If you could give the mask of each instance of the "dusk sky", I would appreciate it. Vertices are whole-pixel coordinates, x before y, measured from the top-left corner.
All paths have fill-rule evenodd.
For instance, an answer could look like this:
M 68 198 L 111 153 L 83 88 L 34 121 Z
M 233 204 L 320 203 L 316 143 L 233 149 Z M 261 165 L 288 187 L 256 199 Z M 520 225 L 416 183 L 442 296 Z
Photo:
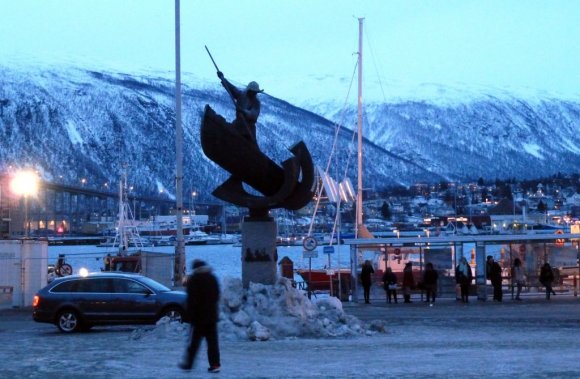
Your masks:
M 240 83 L 256 80 L 272 95 L 282 97 L 287 91 L 307 90 L 312 80 L 323 78 L 350 79 L 355 66 L 358 37 L 358 17 L 364 17 L 365 75 L 379 77 L 385 87 L 397 83 L 411 84 L 428 83 L 506 88 L 526 88 L 555 93 L 576 98 L 580 97 L 580 1 L 569 0 L 533 1 L 393 1 L 389 0 L 363 1 L 320 0 L 308 1 L 273 0 L 269 1 L 181 0 L 182 71 L 204 79 L 217 80 L 213 66 L 204 49 L 207 44 L 225 75 Z M 0 18 L 0 65 L 23 61 L 72 64 L 136 74 L 146 71 L 173 73 L 175 66 L 174 0 L 2 0 Z

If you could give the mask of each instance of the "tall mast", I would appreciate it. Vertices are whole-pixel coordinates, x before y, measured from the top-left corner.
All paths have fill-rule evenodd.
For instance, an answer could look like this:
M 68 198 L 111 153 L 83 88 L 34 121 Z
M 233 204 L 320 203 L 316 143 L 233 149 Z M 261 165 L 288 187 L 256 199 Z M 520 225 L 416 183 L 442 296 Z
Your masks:
M 362 171 L 362 79 L 363 57 L 363 47 L 362 43 L 363 29 L 363 24 L 364 18 L 358 18 L 359 24 L 359 40 L 358 63 L 358 116 L 357 118 L 358 132 L 358 177 L 356 209 L 356 224 L 355 237 L 358 237 L 359 229 L 363 223 L 363 202 Z
M 185 251 L 183 231 L 183 134 L 181 108 L 181 78 L 180 55 L 180 0 L 175 0 L 175 48 L 176 53 L 175 57 L 176 71 L 175 103 L 176 109 L 176 181 L 176 218 L 177 224 L 174 269 L 174 285 L 180 285 L 185 271 Z

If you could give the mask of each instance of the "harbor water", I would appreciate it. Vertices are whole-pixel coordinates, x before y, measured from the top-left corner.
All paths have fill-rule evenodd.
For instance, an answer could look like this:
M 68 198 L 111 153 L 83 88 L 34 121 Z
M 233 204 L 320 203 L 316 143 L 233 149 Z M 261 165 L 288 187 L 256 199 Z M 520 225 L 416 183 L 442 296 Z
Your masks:
M 191 268 L 191 262 L 195 259 L 202 259 L 214 268 L 216 275 L 220 278 L 230 277 L 235 278 L 241 278 L 241 247 L 237 246 L 221 244 L 222 245 L 197 245 L 185 246 L 187 273 Z M 71 246 L 48 246 L 48 264 L 56 264 L 59 255 L 64 255 L 66 262 L 72 266 L 73 273 L 77 274 L 81 268 L 86 268 L 90 272 L 100 271 L 104 266 L 103 259 L 107 253 L 115 256 L 116 250 L 88 245 L 75 245 Z M 349 246 L 336 246 L 333 254 L 324 254 L 322 247 L 317 248 L 317 257 L 311 259 L 312 269 L 329 268 L 338 269 L 340 263 L 340 268 L 347 268 L 349 264 Z M 308 268 L 311 260 L 303 257 L 303 246 L 279 246 L 277 250 L 278 254 L 278 263 L 285 255 L 294 262 L 294 268 Z M 174 254 L 175 250 L 174 246 L 145 247 L 145 251 L 161 253 Z M 294 280 L 301 280 L 297 276 Z

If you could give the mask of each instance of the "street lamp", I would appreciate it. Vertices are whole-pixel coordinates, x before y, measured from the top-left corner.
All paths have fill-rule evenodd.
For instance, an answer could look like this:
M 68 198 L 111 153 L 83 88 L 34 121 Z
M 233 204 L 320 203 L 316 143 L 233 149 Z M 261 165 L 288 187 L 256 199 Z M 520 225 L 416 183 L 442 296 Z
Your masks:
M 191 204 L 191 208 L 190 213 L 192 216 L 195 215 L 195 208 L 194 203 L 196 195 L 197 197 L 197 193 L 196 191 L 192 191 L 191 194 L 191 200 L 192 198 Z
M 23 196 L 25 205 L 25 236 L 28 237 L 29 236 L 30 226 L 28 218 L 28 197 L 37 195 L 38 190 L 38 177 L 34 172 L 30 171 L 22 171 L 15 174 L 10 184 L 12 192 L 20 196 Z

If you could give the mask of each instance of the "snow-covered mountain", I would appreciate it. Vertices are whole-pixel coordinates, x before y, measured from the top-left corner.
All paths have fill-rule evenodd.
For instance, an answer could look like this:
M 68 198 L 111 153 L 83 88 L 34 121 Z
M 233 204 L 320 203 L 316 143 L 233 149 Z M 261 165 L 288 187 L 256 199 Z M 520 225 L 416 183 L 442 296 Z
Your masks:
M 80 68 L 0 67 L 0 137 L 4 141 L 0 150 L 0 170 L 9 167 L 35 167 L 47 180 L 59 178 L 73 185 L 85 177 L 95 188 L 106 182 L 117 182 L 121 168 L 127 164 L 130 180 L 140 193 L 158 193 L 161 189 L 173 192 L 175 174 L 174 82 L 166 77 L 85 70 Z M 514 98 L 509 100 L 490 96 L 483 100 L 443 105 L 411 100 L 388 103 L 371 103 L 365 110 L 364 187 L 379 189 L 392 184 L 411 184 L 418 181 L 462 180 L 478 178 L 535 177 L 562 172 L 578 172 L 580 168 L 580 106 L 578 102 L 547 99 L 533 103 Z M 261 115 L 258 124 L 258 142 L 263 152 L 280 162 L 289 156 L 287 148 L 297 141 L 304 139 L 317 165 L 326 167 L 336 127 L 332 122 L 312 112 L 294 106 L 285 101 L 263 94 Z M 206 103 L 228 119 L 233 119 L 231 101 L 218 83 L 208 83 L 185 77 L 183 90 L 184 162 L 184 186 L 208 195 L 226 177 L 226 173 L 206 158 L 200 148 L 199 133 L 200 117 Z M 353 133 L 343 128 L 339 133 L 337 162 L 332 165 L 335 176 L 342 177 L 349 156 L 348 174 L 355 183 L 356 158 Z M 356 112 L 350 109 L 342 119 L 348 128 L 356 125 Z M 336 118 L 341 108 L 326 105 L 325 117 Z
M 436 172 L 450 178 L 531 178 L 551 175 L 557 172 L 577 172 L 580 168 L 580 99 L 558 98 L 548 95 L 516 95 L 503 91 L 492 92 L 488 89 L 482 92 L 450 90 L 442 86 L 430 85 L 429 93 L 384 101 L 365 101 L 365 123 L 363 132 L 368 139 L 381 148 L 411 160 L 432 172 Z M 353 106 L 344 108 L 338 102 L 323 102 L 303 105 L 331 120 L 338 122 L 356 117 L 356 110 Z M 440 98 L 434 95 L 440 93 Z

